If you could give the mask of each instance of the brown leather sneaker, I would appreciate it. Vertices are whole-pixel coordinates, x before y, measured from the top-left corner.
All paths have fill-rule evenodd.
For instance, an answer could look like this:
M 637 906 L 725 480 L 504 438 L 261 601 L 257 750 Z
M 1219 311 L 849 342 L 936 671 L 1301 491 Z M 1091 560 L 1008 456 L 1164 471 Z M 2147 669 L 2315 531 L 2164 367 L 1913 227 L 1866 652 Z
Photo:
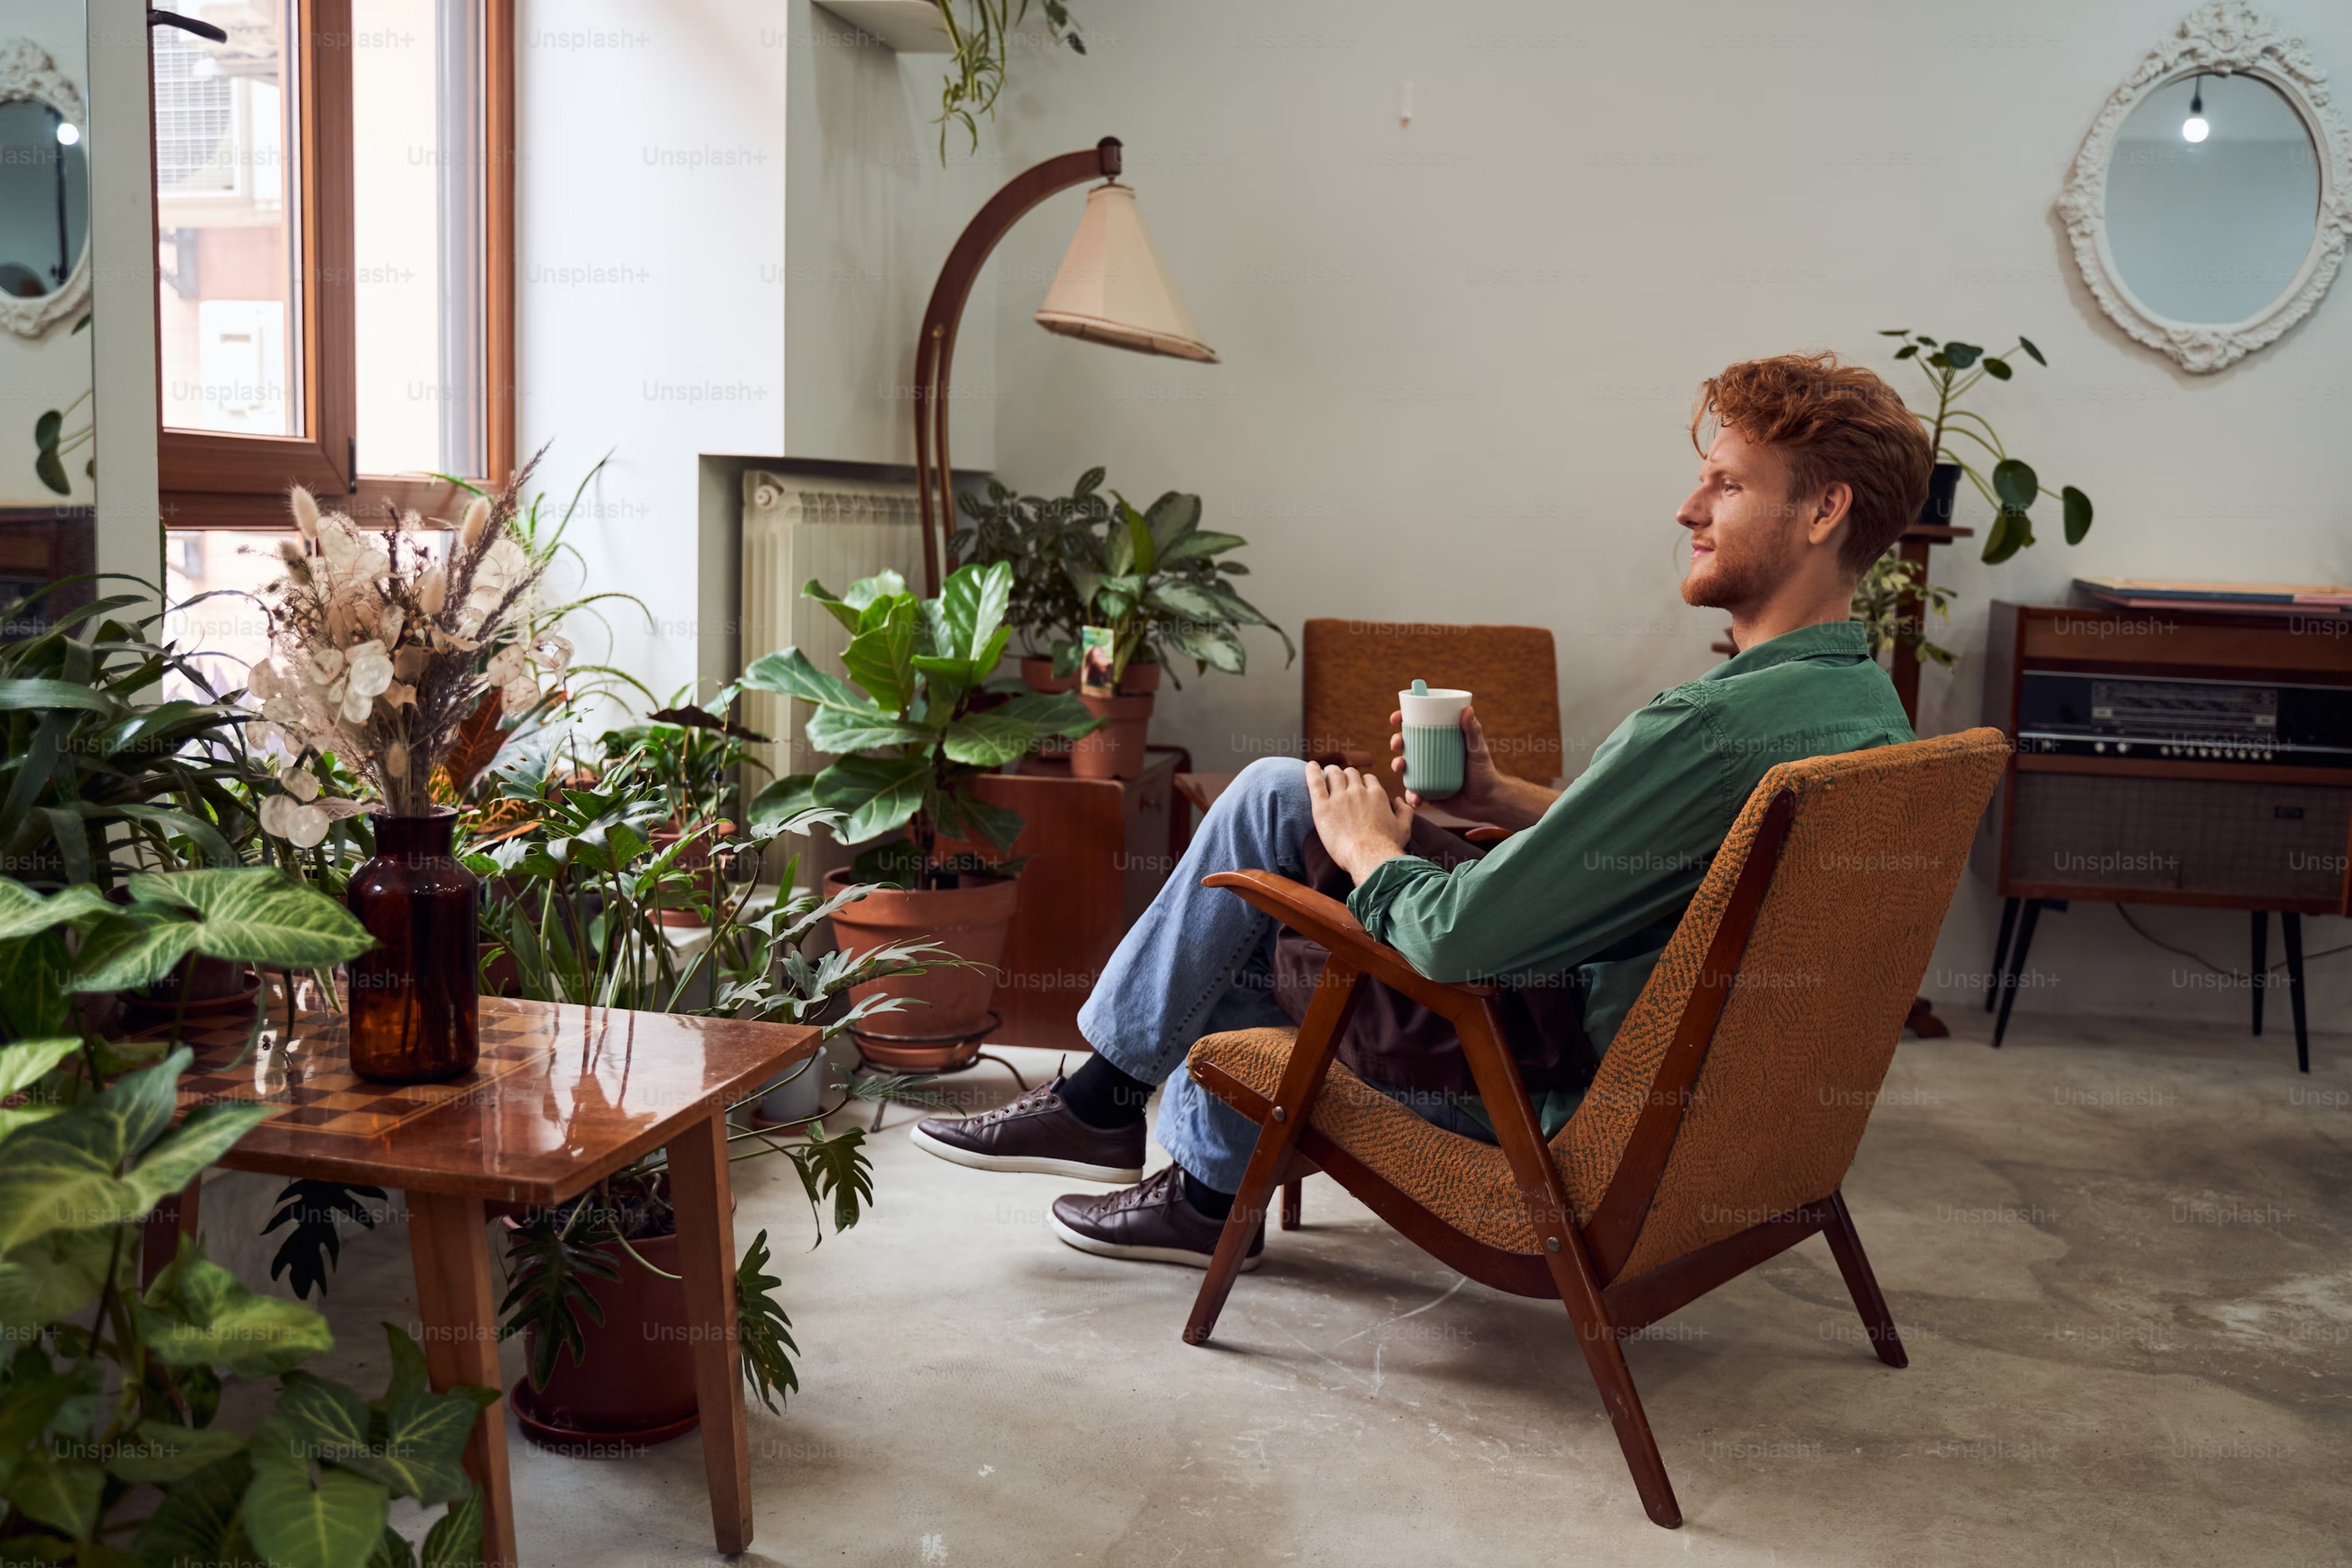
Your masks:
M 1147 1138 L 1143 1121 L 1109 1131 L 1091 1127 L 1069 1110 L 1057 1093 L 1064 1079 L 1057 1078 L 989 1112 L 964 1118 L 927 1118 L 918 1123 L 910 1135 L 915 1145 L 952 1163 L 981 1170 L 1049 1174 L 1105 1183 L 1131 1184 L 1140 1179 Z
M 1185 1200 L 1181 1167 L 1171 1164 L 1139 1184 L 1108 1194 L 1065 1194 L 1052 1205 L 1049 1224 L 1057 1237 L 1073 1247 L 1104 1257 L 1169 1263 L 1206 1269 L 1223 1229 L 1223 1222 L 1207 1217 Z M 1255 1270 L 1262 1261 L 1264 1229 L 1261 1222 L 1241 1266 L 1244 1272 Z

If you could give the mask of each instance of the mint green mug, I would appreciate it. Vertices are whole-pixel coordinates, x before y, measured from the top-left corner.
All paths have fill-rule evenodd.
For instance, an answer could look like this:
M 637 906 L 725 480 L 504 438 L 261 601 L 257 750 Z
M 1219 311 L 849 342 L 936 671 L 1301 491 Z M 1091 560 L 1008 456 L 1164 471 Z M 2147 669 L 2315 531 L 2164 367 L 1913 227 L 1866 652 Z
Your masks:
M 1425 801 L 1444 800 L 1458 793 L 1465 784 L 1466 752 L 1459 717 L 1473 697 L 1467 690 L 1432 688 L 1416 679 L 1411 690 L 1399 692 L 1405 759 L 1404 786 Z

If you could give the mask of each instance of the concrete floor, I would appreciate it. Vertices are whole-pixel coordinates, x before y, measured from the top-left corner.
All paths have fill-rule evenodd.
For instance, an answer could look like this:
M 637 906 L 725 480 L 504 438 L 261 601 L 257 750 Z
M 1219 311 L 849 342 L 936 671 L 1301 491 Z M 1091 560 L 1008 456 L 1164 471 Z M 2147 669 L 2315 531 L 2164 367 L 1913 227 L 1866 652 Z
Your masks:
M 2316 1037 L 2314 1074 L 2298 1078 L 2286 1042 L 2153 1024 L 2021 1018 L 2000 1053 L 1985 1048 L 1981 1015 L 1961 1014 L 1954 1040 L 1904 1044 L 1846 1191 L 1913 1357 L 1908 1371 L 1885 1370 L 1870 1356 L 1823 1243 L 1812 1240 L 1655 1328 L 1628 1352 L 1687 1520 L 1673 1533 L 1647 1524 L 1560 1309 L 1467 1284 L 1399 1239 L 1324 1177 L 1307 1184 L 1305 1230 L 1271 1236 L 1266 1266 L 1240 1281 L 1213 1349 L 1180 1342 L 1196 1273 L 1092 1258 L 1055 1243 L 1044 1215 L 1062 1180 L 971 1173 L 913 1150 L 899 1110 L 875 1151 L 879 1209 L 851 1235 L 782 1256 L 803 1388 L 781 1418 L 751 1411 L 759 1563 L 947 1565 L 1339 1563 L 2303 1564 L 2352 1563 L 2346 1479 L 2352 1406 L 2352 1037 Z M 635 1568 L 713 1562 L 696 1437 L 620 1460 L 580 1460 L 537 1451 L 512 1437 L 523 1560 L 573 1568 Z M 383 1376 L 379 1319 L 414 1317 L 404 1237 L 396 1228 L 354 1238 L 328 1306 L 341 1344 L 324 1367 L 372 1391 Z M 772 1162 L 738 1166 L 739 1232 L 807 1241 L 806 1215 L 790 1172 Z M 997 1073 L 956 1084 L 1000 1099 Z

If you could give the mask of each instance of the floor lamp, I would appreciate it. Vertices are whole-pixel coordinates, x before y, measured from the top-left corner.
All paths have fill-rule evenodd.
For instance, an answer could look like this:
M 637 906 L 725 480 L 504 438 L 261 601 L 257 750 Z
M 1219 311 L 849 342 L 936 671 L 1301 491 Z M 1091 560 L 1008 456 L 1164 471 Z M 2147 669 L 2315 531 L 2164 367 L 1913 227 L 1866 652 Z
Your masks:
M 1217 355 L 1201 338 L 1141 220 L 1131 188 L 1118 184 L 1122 143 L 1106 137 L 1094 148 L 1049 159 L 1017 175 L 985 204 L 959 237 L 941 269 L 921 323 L 913 401 L 927 595 L 939 593 L 956 509 L 949 447 L 949 387 L 956 335 L 972 285 L 997 244 L 1019 219 L 1050 195 L 1099 177 L 1104 183 L 1089 192 L 1085 215 L 1035 320 L 1049 331 L 1144 353 L 1215 363 Z

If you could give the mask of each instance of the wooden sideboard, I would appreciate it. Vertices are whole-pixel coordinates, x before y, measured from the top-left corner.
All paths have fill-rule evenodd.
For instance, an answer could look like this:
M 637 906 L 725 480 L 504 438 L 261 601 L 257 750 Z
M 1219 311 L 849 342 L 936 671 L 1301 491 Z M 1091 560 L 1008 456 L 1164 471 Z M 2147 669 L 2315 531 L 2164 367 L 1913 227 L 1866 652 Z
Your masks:
M 2352 621 L 2332 617 L 1992 604 L 1985 663 L 1984 712 L 2018 748 L 1978 853 L 2005 902 L 1986 1006 L 1999 1009 L 1993 1043 L 2000 1044 L 2040 915 L 2076 900 L 2235 909 L 2251 913 L 2252 1026 L 2261 1033 L 2270 915 L 2280 917 L 2299 1062 L 2308 1070 L 2300 940 L 2303 915 L 2352 913 L 2352 755 L 2325 754 L 2291 742 L 2352 713 Z

